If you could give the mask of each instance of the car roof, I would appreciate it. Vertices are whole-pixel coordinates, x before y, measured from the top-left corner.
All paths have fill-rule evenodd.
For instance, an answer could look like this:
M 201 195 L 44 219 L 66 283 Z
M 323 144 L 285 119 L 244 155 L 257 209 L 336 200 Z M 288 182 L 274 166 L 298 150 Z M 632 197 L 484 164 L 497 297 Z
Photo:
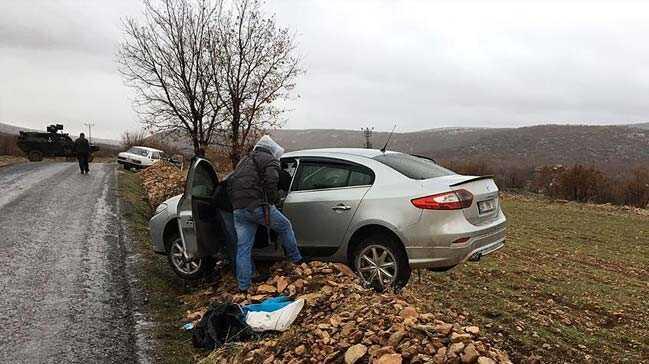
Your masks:
M 163 152 L 163 151 L 158 149 L 142 146 L 133 146 L 130 148 L 137 148 L 149 151 L 159 152 Z
M 371 158 L 384 154 L 381 150 L 376 149 L 354 148 L 321 148 L 319 149 L 309 149 L 289 152 L 282 155 L 282 158 L 291 157 L 299 157 L 308 156 L 312 157 L 323 156 L 334 156 L 338 155 L 343 156 L 353 156 Z M 385 154 L 398 153 L 393 151 L 386 151 Z

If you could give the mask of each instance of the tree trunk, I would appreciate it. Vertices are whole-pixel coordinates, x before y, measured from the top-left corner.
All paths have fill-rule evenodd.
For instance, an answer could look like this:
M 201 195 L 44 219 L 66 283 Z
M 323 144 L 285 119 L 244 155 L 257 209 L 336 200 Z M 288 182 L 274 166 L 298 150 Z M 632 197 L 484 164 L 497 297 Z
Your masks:
M 200 155 L 201 151 L 201 147 L 199 139 L 195 131 L 193 134 L 192 132 L 192 141 L 195 155 Z
M 239 110 L 239 106 L 236 102 L 233 106 L 233 115 L 231 127 L 231 146 L 229 155 L 233 168 L 238 164 L 241 158 L 241 152 L 242 144 L 239 139 L 240 129 L 241 115 Z

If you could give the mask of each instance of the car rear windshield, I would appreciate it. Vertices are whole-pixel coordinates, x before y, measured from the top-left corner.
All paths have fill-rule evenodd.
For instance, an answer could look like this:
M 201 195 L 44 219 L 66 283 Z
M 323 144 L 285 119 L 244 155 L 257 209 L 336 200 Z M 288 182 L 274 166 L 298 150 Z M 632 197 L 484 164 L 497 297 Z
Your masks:
M 146 157 L 148 154 L 147 150 L 135 147 L 128 149 L 128 153 L 130 153 Z
M 409 178 L 420 180 L 456 174 L 454 172 L 440 166 L 433 161 L 429 159 L 424 158 L 402 153 L 387 153 L 372 158 L 394 169 Z

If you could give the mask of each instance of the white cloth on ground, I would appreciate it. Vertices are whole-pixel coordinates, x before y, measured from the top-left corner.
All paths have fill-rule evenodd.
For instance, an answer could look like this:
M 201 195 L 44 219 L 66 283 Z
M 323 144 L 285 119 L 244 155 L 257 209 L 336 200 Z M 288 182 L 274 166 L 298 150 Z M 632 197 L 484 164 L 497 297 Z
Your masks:
M 246 316 L 246 322 L 253 330 L 258 332 L 265 331 L 285 331 L 295 320 L 306 302 L 302 298 L 284 307 L 275 311 L 269 312 L 258 311 L 248 312 Z

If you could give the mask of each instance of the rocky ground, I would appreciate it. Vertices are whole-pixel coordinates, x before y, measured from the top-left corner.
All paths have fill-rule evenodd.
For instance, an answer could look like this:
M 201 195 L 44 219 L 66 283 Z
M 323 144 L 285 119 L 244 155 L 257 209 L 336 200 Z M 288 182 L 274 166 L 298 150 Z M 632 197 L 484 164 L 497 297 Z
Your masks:
M 236 282 L 228 275 L 198 296 L 185 297 L 189 300 L 196 299 L 204 303 L 214 301 L 244 304 L 257 302 L 269 297 L 283 294 L 295 299 L 305 299 L 306 305 L 290 329 L 285 332 L 262 336 L 256 341 L 241 343 L 231 343 L 214 351 L 201 363 L 343 363 L 377 363 L 381 364 L 402 363 L 510 363 L 508 355 L 495 347 L 482 335 L 480 328 L 462 320 L 450 321 L 447 315 L 437 312 L 422 312 L 419 308 L 418 298 L 405 289 L 399 293 L 391 292 L 378 293 L 370 289 L 363 288 L 354 274 L 346 265 L 314 261 L 297 267 L 287 263 L 277 264 L 271 268 L 272 278 L 265 282 L 254 286 L 254 295 L 231 294 L 236 291 Z M 188 313 L 185 321 L 197 322 L 206 309 L 202 308 Z
M 147 199 L 149 203 L 154 209 L 163 201 L 173 196 L 183 193 L 187 171 L 183 171 L 167 162 L 160 161 L 138 173 L 140 177 L 147 193 Z

